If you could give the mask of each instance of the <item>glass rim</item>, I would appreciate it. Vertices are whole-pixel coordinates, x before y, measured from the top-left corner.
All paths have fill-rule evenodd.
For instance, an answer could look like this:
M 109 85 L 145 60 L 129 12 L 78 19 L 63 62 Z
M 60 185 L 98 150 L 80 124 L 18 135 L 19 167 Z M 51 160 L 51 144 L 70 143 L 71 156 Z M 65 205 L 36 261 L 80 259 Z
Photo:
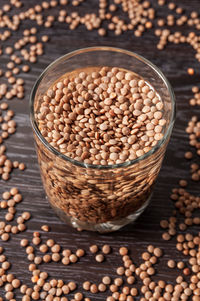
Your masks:
M 37 136 L 41 142 L 50 152 L 66 161 L 78 166 L 81 167 L 93 169 L 104 169 L 106 170 L 111 169 L 115 169 L 130 166 L 135 164 L 149 157 L 157 151 L 164 143 L 168 137 L 171 132 L 175 120 L 176 110 L 175 99 L 175 95 L 173 90 L 168 80 L 160 69 L 146 58 L 131 51 L 119 48 L 107 46 L 97 46 L 93 47 L 90 47 L 78 49 L 73 51 L 58 58 L 48 65 L 40 75 L 35 82 L 30 95 L 30 119 L 32 128 Z M 135 159 L 127 161 L 117 164 L 101 165 L 84 163 L 83 161 L 79 161 L 71 158 L 65 155 L 60 152 L 55 148 L 48 143 L 41 133 L 38 127 L 37 123 L 35 119 L 34 108 L 34 102 L 36 93 L 40 83 L 44 77 L 51 68 L 59 63 L 62 63 L 62 61 L 83 53 L 89 52 L 93 52 L 95 51 L 104 51 L 117 52 L 125 54 L 133 57 L 140 61 L 144 62 L 147 65 L 161 78 L 165 85 L 169 93 L 172 105 L 171 114 L 168 127 L 163 137 L 159 140 L 157 144 L 151 148 L 148 152 L 141 156 Z

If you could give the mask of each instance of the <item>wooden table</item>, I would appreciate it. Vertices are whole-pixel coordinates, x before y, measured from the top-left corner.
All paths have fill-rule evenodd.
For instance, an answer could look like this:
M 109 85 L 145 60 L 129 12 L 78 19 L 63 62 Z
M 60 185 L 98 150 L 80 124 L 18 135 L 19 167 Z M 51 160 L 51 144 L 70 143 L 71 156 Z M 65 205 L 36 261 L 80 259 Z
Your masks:
M 42 234 L 42 239 L 52 238 L 64 248 L 70 248 L 73 252 L 78 248 L 86 249 L 86 256 L 73 265 L 65 266 L 60 263 L 41 264 L 40 269 L 48 272 L 51 278 L 62 279 L 66 282 L 74 280 L 78 285 L 79 291 L 83 291 L 82 286 L 83 281 L 87 280 L 99 284 L 103 275 L 110 275 L 113 279 L 117 277 L 116 268 L 123 264 L 118 252 L 119 246 L 126 246 L 130 251 L 130 255 L 134 263 L 138 265 L 142 262 L 141 255 L 150 243 L 163 249 L 164 255 L 156 265 L 156 275 L 151 278 L 156 281 L 161 279 L 174 284 L 177 275 L 183 275 L 181 270 L 167 268 L 167 261 L 172 258 L 178 261 L 183 259 L 189 267 L 188 258 L 183 256 L 176 248 L 176 239 L 174 238 L 169 241 L 161 240 L 163 231 L 159 225 L 161 219 L 169 218 L 174 207 L 170 197 L 171 188 L 178 187 L 179 179 L 187 179 L 189 183 L 187 190 L 193 194 L 198 195 L 199 191 L 199 182 L 191 182 L 189 168 L 191 162 L 184 159 L 184 153 L 188 150 L 195 151 L 189 145 L 188 135 L 184 131 L 191 116 L 200 114 L 199 107 L 190 107 L 189 100 L 192 96 L 191 87 L 199 84 L 199 64 L 194 56 L 194 50 L 188 44 L 176 45 L 171 43 L 162 51 L 157 50 L 156 46 L 158 39 L 153 33 L 154 29 L 148 31 L 143 37 L 138 38 L 130 31 L 118 36 L 110 32 L 104 37 L 100 37 L 96 31 L 89 32 L 82 26 L 73 31 L 69 30 L 66 24 L 57 23 L 51 28 L 38 27 L 39 36 L 46 34 L 50 36 L 50 40 L 45 46 L 45 54 L 41 56 L 36 64 L 32 64 L 30 72 L 22 75 L 25 81 L 25 99 L 8 101 L 11 109 L 16 112 L 17 132 L 5 142 L 8 150 L 7 154 L 13 160 L 23 161 L 28 167 L 25 171 L 14 170 L 10 180 L 6 182 L 0 181 L 0 193 L 14 186 L 19 188 L 23 196 L 23 201 L 17 207 L 17 214 L 26 211 L 31 211 L 32 218 L 27 222 L 28 230 L 16 235 L 11 235 L 11 239 L 7 242 L 0 241 L 0 245 L 6 249 L 4 253 L 12 264 L 10 271 L 24 283 L 32 287 L 31 274 L 28 270 L 29 263 L 26 257 L 25 250 L 20 247 L 20 240 L 24 238 L 31 240 L 34 231 L 40 231 L 41 225 L 46 224 L 51 227 L 51 232 Z M 29 118 L 29 96 L 34 82 L 45 67 L 57 58 L 75 49 L 96 45 L 106 45 L 124 48 L 142 55 L 160 67 L 171 83 L 175 92 L 177 104 L 177 113 L 175 126 L 162 168 L 154 192 L 151 204 L 137 221 L 118 232 L 104 235 L 85 231 L 79 232 L 67 226 L 57 218 L 46 200 L 40 177 Z M 89 250 L 90 244 L 96 244 L 100 247 L 108 243 L 112 248 L 112 253 L 106 256 L 106 260 L 102 263 L 97 263 Z M 35 26 L 35 22 L 29 20 L 22 23 L 19 30 L 15 32 L 11 38 L 5 42 L 0 42 L 4 45 L 11 45 L 22 36 L 24 28 Z M 195 7 L 198 11 L 199 5 L 198 1 L 192 1 L 182 0 L 180 4 L 185 9 L 188 15 Z M 83 294 L 93 300 L 104 300 L 111 294 L 108 290 L 104 293 L 92 294 L 87 292 Z M 150 1 L 156 9 L 158 17 L 163 17 L 170 13 L 166 6 L 160 8 L 154 0 Z M 98 1 L 91 0 L 83 3 L 83 10 L 97 10 Z M 41 2 L 37 0 L 32 0 L 25 3 L 21 10 Z M 187 70 L 190 66 L 196 71 L 194 76 L 187 75 Z M 191 227 L 189 231 L 197 236 L 199 227 Z M 0 57 L 1 65 L 8 61 L 8 58 L 5 54 Z M 188 34 L 189 28 L 185 26 L 176 29 Z M 21 300 L 21 293 L 16 289 L 16 300 Z M 70 10 L 82 10 L 82 4 L 77 8 L 72 8 L 70 4 Z M 51 9 L 52 16 L 58 11 L 58 7 Z M 4 288 L 0 286 L 0 296 L 4 296 Z M 133 285 L 139 288 L 142 281 L 138 281 Z M 4 215 L 4 210 L 0 210 L 0 220 Z M 141 295 L 135 299 L 140 301 Z M 199 158 L 195 155 L 196 163 Z M 1 5 L 7 2 L 2 0 Z

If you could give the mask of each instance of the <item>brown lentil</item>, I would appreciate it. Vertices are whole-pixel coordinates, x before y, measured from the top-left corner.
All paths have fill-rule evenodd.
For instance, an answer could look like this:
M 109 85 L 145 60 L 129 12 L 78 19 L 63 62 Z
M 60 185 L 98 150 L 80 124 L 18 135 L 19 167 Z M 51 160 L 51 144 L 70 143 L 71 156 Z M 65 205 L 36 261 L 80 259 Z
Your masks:
M 45 232 L 49 232 L 50 231 L 50 227 L 47 225 L 43 225 L 41 226 L 41 230 L 43 230 Z
M 98 288 L 96 284 L 91 284 L 90 288 L 90 292 L 94 294 L 96 294 L 98 292 Z
M 102 248 L 102 252 L 105 254 L 109 254 L 111 251 L 111 247 L 108 245 L 104 245 Z
M 91 247 L 89 248 L 91 253 L 97 253 L 98 251 L 98 246 L 96 245 L 91 245 L 93 246 L 89 246 Z
M 106 285 L 112 284 L 111 283 L 111 278 L 108 276 L 104 276 L 102 279 L 102 283 Z
M 95 260 L 98 262 L 103 262 L 104 260 L 104 255 L 102 254 L 98 254 L 95 256 Z

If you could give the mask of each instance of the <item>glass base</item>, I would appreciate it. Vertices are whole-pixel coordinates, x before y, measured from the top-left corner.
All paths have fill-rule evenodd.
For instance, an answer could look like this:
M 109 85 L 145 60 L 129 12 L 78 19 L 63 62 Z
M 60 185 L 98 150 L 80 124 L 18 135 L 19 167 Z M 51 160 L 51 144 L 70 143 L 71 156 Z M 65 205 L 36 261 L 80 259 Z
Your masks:
M 128 224 L 135 221 L 143 212 L 149 204 L 152 194 L 151 194 L 148 199 L 147 199 L 143 205 L 143 206 L 133 213 L 129 215 L 128 216 L 117 220 L 105 222 L 106 223 L 93 224 L 85 222 L 83 222 L 73 217 L 66 215 L 64 211 L 57 207 L 56 207 L 50 203 L 53 209 L 61 220 L 75 228 L 80 231 L 82 230 L 95 231 L 99 232 L 100 233 L 107 233 L 116 231 Z

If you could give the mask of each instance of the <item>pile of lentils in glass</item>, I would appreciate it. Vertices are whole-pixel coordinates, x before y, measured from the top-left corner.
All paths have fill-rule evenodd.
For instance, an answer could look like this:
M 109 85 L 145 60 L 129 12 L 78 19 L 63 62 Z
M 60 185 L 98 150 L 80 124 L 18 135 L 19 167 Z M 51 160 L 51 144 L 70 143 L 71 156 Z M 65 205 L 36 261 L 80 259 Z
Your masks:
M 58 80 L 44 95 L 37 113 L 36 118 L 41 133 L 48 142 L 55 148 L 63 154 L 76 160 L 89 164 L 105 165 L 116 164 L 135 159 L 150 151 L 163 137 L 163 131 L 166 121 L 163 117 L 163 103 L 154 89 L 144 80 L 133 73 L 116 67 L 107 67 L 92 67 L 67 74 Z
M 1 184 L 0 218 L 0 300 L 25 301 L 37 300 L 56 301 L 80 300 L 89 301 L 97 299 L 111 301 L 120 300 L 161 301 L 200 300 L 200 236 L 199 231 L 200 219 L 198 215 L 200 206 L 200 199 L 193 190 L 195 184 L 199 187 L 200 174 L 199 157 L 199 119 L 196 113 L 200 106 L 199 81 L 197 77 L 198 63 L 194 69 L 188 68 L 193 58 L 200 62 L 200 21 L 199 12 L 189 3 L 185 5 L 186 1 L 170 1 L 164 0 L 150 1 L 116 0 L 110 1 L 100 0 L 96 9 L 85 10 L 86 5 L 95 1 L 83 0 L 60 0 L 40 1 L 2 0 L 0 11 L 1 26 L 0 39 L 2 43 L 0 50 L 1 65 L 0 74 L 1 125 L 0 150 L 0 182 L 8 181 L 9 188 Z M 168 209 L 160 222 L 162 238 L 165 242 L 163 253 L 159 247 L 141 245 L 141 252 L 138 258 L 135 246 L 128 251 L 125 246 L 125 240 L 111 250 L 112 256 L 117 256 L 110 262 L 108 246 L 91 246 L 85 247 L 85 242 L 79 240 L 77 251 L 75 244 L 69 245 L 64 240 L 61 248 L 54 240 L 57 232 L 41 233 L 49 231 L 49 225 L 44 225 L 39 229 L 39 221 L 28 222 L 31 215 L 28 211 L 30 202 L 22 202 L 22 196 L 16 187 L 11 187 L 15 180 L 10 180 L 12 169 L 17 177 L 18 170 L 24 170 L 26 165 L 17 161 L 21 156 L 18 147 L 12 162 L 10 157 L 12 150 L 12 137 L 16 129 L 24 128 L 20 118 L 19 106 L 13 106 L 12 101 L 18 103 L 24 98 L 29 80 L 27 73 L 32 71 L 32 66 L 36 64 L 46 49 L 46 44 L 51 36 L 54 44 L 55 30 L 58 26 L 63 35 L 75 36 L 75 30 L 83 30 L 85 35 L 97 32 L 104 42 L 113 35 L 119 36 L 119 43 L 129 36 L 133 43 L 149 33 L 153 35 L 151 47 L 155 47 L 159 50 L 175 46 L 178 52 L 183 47 L 188 47 L 187 62 L 183 61 L 181 68 L 183 76 L 191 76 L 191 93 L 193 97 L 189 100 L 187 87 L 184 88 L 185 99 L 181 96 L 182 103 L 189 102 L 192 116 L 187 113 L 188 123 L 186 130 L 189 140 L 185 153 L 184 167 L 186 171 L 176 187 L 172 189 L 171 199 L 173 203 L 171 216 Z M 78 270 L 75 264 L 82 260 L 83 254 L 88 255 L 81 268 L 91 263 L 90 277 L 86 278 L 84 282 L 76 281 L 75 276 Z M 107 261 L 106 275 L 95 284 L 94 275 L 97 271 L 95 264 L 91 262 L 91 253 L 95 255 L 95 261 L 103 265 Z M 21 188 L 27 189 L 26 183 L 27 177 L 19 177 Z M 19 270 L 14 259 L 21 260 L 22 256 L 24 261 Z M 67 273 L 60 273 L 61 263 L 66 266 Z M 22 255 L 16 256 L 20 244 Z M 65 277 L 65 281 L 58 279 L 61 275 Z M 188 173 L 191 173 L 191 180 L 197 183 L 190 182 Z M 119 254 L 123 258 L 119 264 Z M 113 271 L 113 262 L 117 263 Z M 189 47 L 194 51 L 189 53 Z M 47 261 L 51 267 L 46 267 Z M 18 205 L 22 204 L 21 211 Z M 6 142 L 7 137 L 11 142 Z M 180 130 L 182 136 L 184 130 Z M 164 183 L 169 187 L 170 183 Z M 160 262 L 162 267 L 156 264 Z M 169 272 L 174 269 L 174 273 Z

